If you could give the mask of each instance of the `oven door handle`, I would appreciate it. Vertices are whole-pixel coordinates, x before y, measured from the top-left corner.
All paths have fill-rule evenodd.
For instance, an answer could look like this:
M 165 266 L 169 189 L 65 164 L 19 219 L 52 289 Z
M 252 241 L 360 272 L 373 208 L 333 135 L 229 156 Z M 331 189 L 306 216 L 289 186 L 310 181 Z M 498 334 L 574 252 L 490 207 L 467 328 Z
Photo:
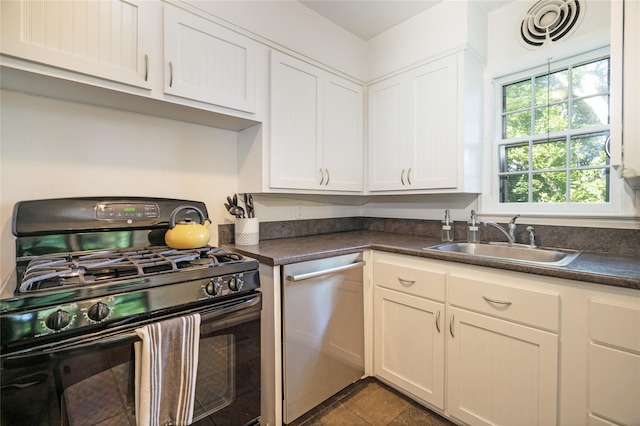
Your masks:
M 226 305 L 207 308 L 200 307 L 175 313 L 158 318 L 154 318 L 137 325 L 128 325 L 123 331 L 121 326 L 119 330 L 106 333 L 104 331 L 95 333 L 92 335 L 77 337 L 56 343 L 55 345 L 43 345 L 23 350 L 6 356 L 5 361 L 14 360 L 18 360 L 34 356 L 48 355 L 52 356 L 63 352 L 79 350 L 86 348 L 93 348 L 97 345 L 104 347 L 120 344 L 129 340 L 133 343 L 141 340 L 134 330 L 147 324 L 177 317 L 198 313 L 201 315 L 201 323 L 207 322 L 226 317 L 238 312 L 254 307 L 258 306 L 257 310 L 261 309 L 261 295 L 260 294 L 240 300 L 229 301 Z

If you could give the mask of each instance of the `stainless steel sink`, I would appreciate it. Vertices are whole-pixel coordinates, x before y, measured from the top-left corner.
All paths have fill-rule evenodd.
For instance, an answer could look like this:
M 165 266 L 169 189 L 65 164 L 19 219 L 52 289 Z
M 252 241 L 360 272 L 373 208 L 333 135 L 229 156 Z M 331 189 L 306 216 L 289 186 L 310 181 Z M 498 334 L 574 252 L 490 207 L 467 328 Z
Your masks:
M 523 263 L 552 266 L 566 266 L 580 255 L 580 251 L 544 248 L 535 248 L 525 245 L 517 244 L 509 245 L 506 243 L 469 243 L 462 242 L 458 243 L 447 243 L 425 248 L 428 250 L 435 250 L 467 254 L 473 256 L 478 256 Z

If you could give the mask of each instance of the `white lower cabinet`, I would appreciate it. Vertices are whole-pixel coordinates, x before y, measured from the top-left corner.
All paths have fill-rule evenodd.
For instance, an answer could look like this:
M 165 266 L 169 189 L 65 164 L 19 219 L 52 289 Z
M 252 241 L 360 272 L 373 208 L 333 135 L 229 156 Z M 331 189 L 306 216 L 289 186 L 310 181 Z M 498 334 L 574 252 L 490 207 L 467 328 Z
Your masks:
M 478 425 L 555 425 L 557 409 L 557 368 L 558 340 L 557 335 L 462 309 L 449 308 L 450 316 L 448 346 L 448 410 L 449 414 L 469 424 Z
M 596 299 L 589 302 L 590 323 L 589 328 L 589 413 L 589 425 L 617 424 L 622 425 L 640 425 L 640 304 L 626 305 Z
M 444 351 L 445 338 L 444 321 L 444 273 L 435 268 L 424 268 L 418 259 L 376 252 L 374 267 L 374 373 L 382 379 L 408 392 L 421 400 L 444 410 L 444 380 L 445 376 Z
M 471 425 L 640 425 L 640 290 L 615 287 L 382 252 L 373 252 L 373 372 L 375 376 L 457 423 Z
M 467 423 L 476 425 L 555 425 L 557 421 L 558 351 L 559 295 L 497 284 L 481 275 L 459 275 L 455 272 L 447 276 L 448 302 L 448 412 L 453 416 Z

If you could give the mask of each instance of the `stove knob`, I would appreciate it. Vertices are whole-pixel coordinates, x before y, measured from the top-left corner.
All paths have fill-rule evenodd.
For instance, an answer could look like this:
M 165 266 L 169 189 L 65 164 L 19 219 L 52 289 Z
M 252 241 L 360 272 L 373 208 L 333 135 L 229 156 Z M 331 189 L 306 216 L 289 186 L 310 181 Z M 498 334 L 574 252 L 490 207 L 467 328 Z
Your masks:
M 221 290 L 221 284 L 218 282 L 212 280 L 206 285 L 205 290 L 208 295 L 215 296 L 219 294 Z
M 106 318 L 109 315 L 110 311 L 109 307 L 103 302 L 98 302 L 90 307 L 88 310 L 87 315 L 90 319 L 94 321 L 99 322 Z
M 49 315 L 45 321 L 46 328 L 57 331 L 62 329 L 69 325 L 71 321 L 71 318 L 68 312 L 58 309 L 57 311 Z
M 242 279 L 238 277 L 238 278 L 235 277 L 230 279 L 228 285 L 230 290 L 238 292 L 244 283 Z

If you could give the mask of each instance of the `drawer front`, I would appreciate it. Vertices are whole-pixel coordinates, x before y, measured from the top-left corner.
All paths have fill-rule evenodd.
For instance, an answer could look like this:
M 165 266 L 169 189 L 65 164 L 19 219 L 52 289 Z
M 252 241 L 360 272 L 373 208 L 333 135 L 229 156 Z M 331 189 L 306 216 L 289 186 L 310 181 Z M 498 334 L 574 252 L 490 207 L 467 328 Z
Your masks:
M 374 260 L 374 281 L 375 285 L 408 294 L 440 301 L 445 301 L 445 288 L 446 272 L 439 269 L 437 265 L 433 265 L 423 259 L 384 253 L 376 253 Z
M 629 350 L 635 351 L 640 353 L 640 307 L 624 306 L 615 305 L 607 302 L 595 300 L 590 300 L 590 338 L 595 341 Z
M 556 332 L 559 330 L 559 295 L 555 294 L 497 284 L 490 282 L 450 274 L 448 278 L 449 303 L 462 308 L 487 314 L 497 317 Z

